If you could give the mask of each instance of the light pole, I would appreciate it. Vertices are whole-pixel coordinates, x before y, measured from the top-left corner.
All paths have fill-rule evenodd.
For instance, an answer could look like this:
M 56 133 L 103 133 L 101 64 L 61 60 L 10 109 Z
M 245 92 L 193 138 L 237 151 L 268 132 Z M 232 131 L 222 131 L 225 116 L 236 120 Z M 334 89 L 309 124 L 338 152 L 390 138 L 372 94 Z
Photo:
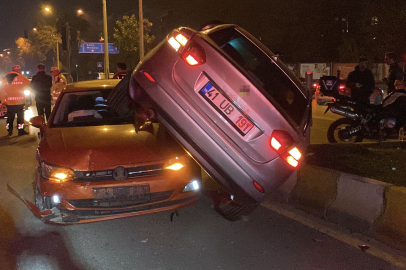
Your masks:
M 59 53 L 59 44 L 60 43 L 56 42 L 56 65 L 59 71 L 60 68 Z M 52 14 L 53 12 L 51 6 L 47 5 L 43 6 L 43 13 L 46 15 Z M 36 27 L 35 30 L 33 31 L 36 31 Z
M 106 0 L 103 0 L 103 20 L 104 38 L 104 48 L 105 52 L 104 53 L 105 59 L 104 67 L 105 79 L 109 79 L 109 63 L 108 44 L 107 23 L 107 17 L 106 4 Z
M 140 61 L 143 59 L 144 55 L 144 45 L 143 28 L 143 9 L 142 0 L 139 0 L 139 35 L 140 43 L 139 47 L 140 53 Z

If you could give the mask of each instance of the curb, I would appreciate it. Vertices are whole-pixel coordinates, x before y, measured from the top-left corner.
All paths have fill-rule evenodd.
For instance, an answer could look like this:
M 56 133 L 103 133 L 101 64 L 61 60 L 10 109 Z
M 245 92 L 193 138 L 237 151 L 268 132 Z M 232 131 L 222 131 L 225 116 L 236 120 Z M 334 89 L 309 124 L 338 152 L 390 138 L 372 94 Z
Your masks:
M 396 186 L 372 179 L 358 176 L 316 166 L 306 164 L 298 170 L 297 174 L 293 174 L 279 189 L 271 200 L 282 203 L 287 203 L 297 208 L 319 217 L 340 225 L 356 232 L 373 237 L 384 243 L 397 248 L 406 249 L 406 188 Z

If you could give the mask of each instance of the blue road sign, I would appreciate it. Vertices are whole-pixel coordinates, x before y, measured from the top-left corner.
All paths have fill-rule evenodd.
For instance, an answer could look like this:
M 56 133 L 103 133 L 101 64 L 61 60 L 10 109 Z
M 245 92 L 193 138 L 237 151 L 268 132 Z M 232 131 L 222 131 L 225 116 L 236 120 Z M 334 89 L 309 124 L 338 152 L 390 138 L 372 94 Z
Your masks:
M 108 50 L 109 54 L 119 54 L 119 52 L 117 48 L 113 46 L 113 43 L 109 43 L 108 46 Z
M 97 62 L 97 68 L 103 68 L 103 62 Z
M 104 53 L 104 43 L 97 43 L 87 42 L 83 42 L 82 44 L 81 42 L 79 49 L 79 53 Z M 113 43 L 109 43 L 108 46 L 108 50 L 109 54 L 118 54 L 119 52 L 117 48 L 113 46 Z

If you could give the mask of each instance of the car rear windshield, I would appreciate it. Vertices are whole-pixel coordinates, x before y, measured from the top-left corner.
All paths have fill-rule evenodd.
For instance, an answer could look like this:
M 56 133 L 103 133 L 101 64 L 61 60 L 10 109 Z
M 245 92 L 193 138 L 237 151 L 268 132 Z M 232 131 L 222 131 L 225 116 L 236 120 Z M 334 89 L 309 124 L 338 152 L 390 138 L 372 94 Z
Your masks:
M 252 41 L 234 27 L 229 27 L 210 33 L 209 36 L 223 51 L 243 68 L 254 80 L 253 84 L 257 85 L 267 99 L 279 109 L 283 115 L 288 115 L 294 121 L 296 125 L 300 125 L 307 106 L 307 99 L 304 93 L 300 90 L 286 73 L 262 50 Z
M 132 124 L 134 120 L 133 116 L 120 115 L 110 109 L 107 102 L 107 98 L 111 90 L 112 89 L 101 89 L 97 90 L 72 92 L 65 92 L 59 101 L 55 108 L 56 110 L 51 123 L 53 127 L 91 126 L 106 125 Z

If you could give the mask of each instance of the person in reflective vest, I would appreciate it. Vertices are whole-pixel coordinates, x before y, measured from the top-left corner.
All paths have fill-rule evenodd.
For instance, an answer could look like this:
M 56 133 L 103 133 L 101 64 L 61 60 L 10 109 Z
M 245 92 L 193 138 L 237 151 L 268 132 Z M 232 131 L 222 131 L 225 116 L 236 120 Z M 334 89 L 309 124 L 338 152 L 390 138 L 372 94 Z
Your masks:
M 56 66 L 51 68 L 51 73 L 53 77 L 53 83 L 51 91 L 52 99 L 53 102 L 57 102 L 56 101 L 60 94 L 66 86 L 67 85 L 67 81 L 65 77 Z
M 9 137 L 13 134 L 13 125 L 15 117 L 15 114 L 17 114 L 17 128 L 19 136 L 30 134 L 24 130 L 24 111 L 25 99 L 24 90 L 29 89 L 30 85 L 30 81 L 26 77 L 21 74 L 21 68 L 19 65 L 15 65 L 11 71 L 7 73 L 5 77 L 2 80 L 0 91 L 0 100 L 6 104 L 7 108 L 7 125 L 6 125 Z

